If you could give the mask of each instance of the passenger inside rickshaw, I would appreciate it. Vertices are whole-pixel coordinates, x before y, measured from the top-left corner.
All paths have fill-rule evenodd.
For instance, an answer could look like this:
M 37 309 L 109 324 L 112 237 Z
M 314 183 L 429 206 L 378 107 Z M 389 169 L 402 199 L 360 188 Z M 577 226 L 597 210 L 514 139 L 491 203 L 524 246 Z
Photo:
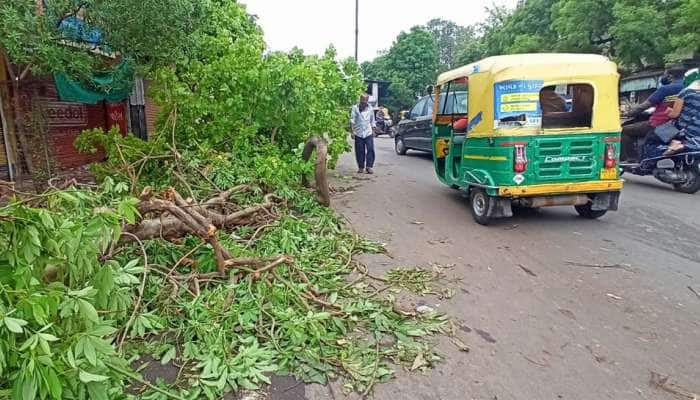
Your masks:
M 570 84 L 562 87 L 558 91 L 556 86 L 548 86 L 543 88 L 540 92 L 540 101 L 542 112 L 542 128 L 547 129 L 588 128 L 592 127 L 592 113 L 594 102 L 594 91 L 592 86 L 588 84 Z M 560 93 L 566 93 L 571 95 L 572 101 L 571 110 L 567 111 L 566 101 Z

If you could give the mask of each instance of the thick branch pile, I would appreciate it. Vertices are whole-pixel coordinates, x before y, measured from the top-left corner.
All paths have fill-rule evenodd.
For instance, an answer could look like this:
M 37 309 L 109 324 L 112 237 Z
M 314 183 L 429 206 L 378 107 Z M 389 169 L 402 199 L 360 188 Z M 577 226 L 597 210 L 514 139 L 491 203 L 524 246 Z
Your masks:
M 124 234 L 121 239 L 121 243 L 159 238 L 171 240 L 190 235 L 195 235 L 211 246 L 215 254 L 217 265 L 217 276 L 224 277 L 227 269 L 235 266 L 258 265 L 262 260 L 234 259 L 219 242 L 217 235 L 218 230 L 229 231 L 238 226 L 246 225 L 252 226 L 275 217 L 271 209 L 281 200 L 272 194 L 264 195 L 264 202 L 240 209 L 228 200 L 233 194 L 249 190 L 250 186 L 237 186 L 218 195 L 200 204 L 191 199 L 185 199 L 172 187 L 167 190 L 158 198 L 149 186 L 143 190 L 137 207 L 144 219 L 135 224 L 124 227 Z

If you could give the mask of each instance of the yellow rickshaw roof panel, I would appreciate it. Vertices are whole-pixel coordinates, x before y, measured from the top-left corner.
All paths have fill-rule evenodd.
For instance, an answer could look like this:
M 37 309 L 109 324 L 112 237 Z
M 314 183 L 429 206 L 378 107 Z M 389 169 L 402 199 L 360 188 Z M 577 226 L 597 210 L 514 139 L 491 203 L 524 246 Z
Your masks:
M 535 68 L 542 67 L 542 71 L 539 75 L 544 78 L 550 76 L 554 79 L 568 77 L 604 75 L 617 75 L 617 65 L 604 56 L 589 54 L 545 53 L 529 54 L 506 55 L 489 57 L 479 61 L 441 74 L 438 78 L 437 84 L 442 85 L 453 80 L 479 73 L 488 73 L 492 75 L 494 81 L 499 81 L 500 74 L 510 71 L 508 75 L 517 74 L 517 70 L 521 69 L 531 71 Z

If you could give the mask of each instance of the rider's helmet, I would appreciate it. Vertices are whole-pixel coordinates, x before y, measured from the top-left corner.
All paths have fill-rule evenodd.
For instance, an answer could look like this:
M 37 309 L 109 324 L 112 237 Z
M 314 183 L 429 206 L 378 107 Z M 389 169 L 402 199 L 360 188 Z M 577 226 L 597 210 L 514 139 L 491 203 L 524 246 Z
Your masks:
M 684 86 L 689 87 L 693 86 L 692 89 L 696 90 L 700 90 L 700 68 L 695 68 L 686 72 L 684 78 Z

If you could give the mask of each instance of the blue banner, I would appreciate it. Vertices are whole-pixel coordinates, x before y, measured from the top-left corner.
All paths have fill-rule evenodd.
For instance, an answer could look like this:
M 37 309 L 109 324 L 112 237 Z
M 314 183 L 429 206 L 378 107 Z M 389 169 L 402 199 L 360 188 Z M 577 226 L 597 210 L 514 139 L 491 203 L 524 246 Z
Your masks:
M 496 83 L 494 87 L 494 128 L 500 128 L 509 127 L 540 126 L 542 117 L 539 94 L 544 84 L 544 80 L 511 80 Z

